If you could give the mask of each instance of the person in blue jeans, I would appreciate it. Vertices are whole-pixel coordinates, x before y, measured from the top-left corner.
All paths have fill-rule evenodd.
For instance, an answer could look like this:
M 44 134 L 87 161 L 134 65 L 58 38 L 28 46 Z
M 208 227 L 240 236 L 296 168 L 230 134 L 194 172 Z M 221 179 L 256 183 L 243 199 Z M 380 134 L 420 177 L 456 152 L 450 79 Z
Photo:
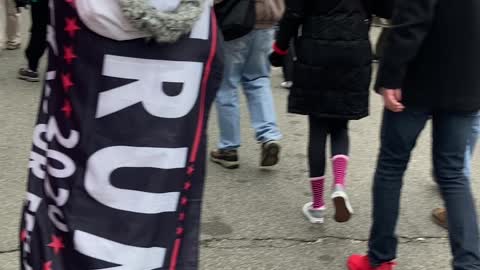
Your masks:
M 469 180 L 465 172 L 465 155 L 469 139 L 480 108 L 480 78 L 477 73 L 480 68 L 480 35 L 472 35 L 480 32 L 480 21 L 477 14 L 480 9 L 480 1 L 474 0 L 453 1 L 449 0 L 416 0 L 414 1 L 396 1 L 392 23 L 395 27 L 391 31 L 379 69 L 375 89 L 383 96 L 385 107 L 381 131 L 381 146 L 373 186 L 373 222 L 370 233 L 367 256 L 353 255 L 347 260 L 348 270 L 390 270 L 394 268 L 397 254 L 398 239 L 395 232 L 400 209 L 400 198 L 404 175 L 417 139 L 430 117 L 433 123 L 432 136 L 432 154 L 434 171 L 447 212 L 447 221 L 449 225 L 449 239 L 453 257 L 452 270 L 480 270 L 480 244 L 477 214 Z M 462 22 L 450 19 L 462 16 Z M 423 265 L 419 265 L 414 269 L 421 269 Z
M 240 103 L 238 89 L 241 85 L 246 96 L 250 113 L 251 124 L 255 132 L 256 140 L 261 143 L 262 151 L 260 161 L 260 166 L 265 167 L 276 165 L 279 160 L 280 146 L 279 141 L 282 136 L 277 125 L 276 115 L 271 88 L 271 68 L 268 56 L 271 51 L 274 37 L 274 25 L 280 20 L 285 8 L 284 0 L 264 0 L 256 2 L 256 25 L 254 30 L 240 38 L 224 42 L 223 46 L 225 59 L 224 79 L 218 92 L 216 102 L 218 115 L 219 137 L 218 149 L 211 152 L 210 159 L 228 169 L 234 169 L 240 167 L 237 149 L 241 146 Z M 222 1 L 214 1 L 218 3 Z
M 465 170 L 464 170 L 467 177 L 471 178 L 471 167 L 472 159 L 475 149 L 476 144 L 480 135 L 480 111 L 477 115 L 473 125 L 471 134 L 468 141 L 465 157 Z
M 471 133 L 468 139 L 467 144 L 467 148 L 465 154 L 465 159 L 464 172 L 466 176 L 470 179 L 472 179 L 471 172 L 472 163 L 472 159 L 477 141 L 480 134 L 480 111 L 476 117 L 476 118 L 472 127 Z M 447 213 L 446 209 L 442 207 L 443 208 L 437 208 L 432 211 L 432 218 L 435 223 L 442 227 L 448 229 Z

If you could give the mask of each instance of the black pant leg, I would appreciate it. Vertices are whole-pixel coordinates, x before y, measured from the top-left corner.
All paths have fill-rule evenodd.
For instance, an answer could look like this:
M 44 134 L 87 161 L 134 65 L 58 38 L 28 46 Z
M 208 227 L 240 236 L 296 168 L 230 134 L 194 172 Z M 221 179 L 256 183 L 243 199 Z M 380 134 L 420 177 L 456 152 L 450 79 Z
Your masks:
M 309 116 L 309 142 L 308 151 L 309 161 L 310 177 L 320 177 L 325 175 L 326 157 L 326 141 L 328 134 L 328 120 L 312 116 Z
M 39 61 L 43 54 L 47 46 L 47 27 L 49 19 L 49 9 L 47 0 L 40 0 L 31 3 L 31 18 L 32 22 L 30 40 L 27 48 L 25 53 L 28 61 L 28 65 L 31 70 L 36 71 L 38 68 Z
M 338 119 L 331 119 L 329 125 L 329 129 L 331 144 L 331 156 L 342 155 L 349 156 L 349 143 L 348 124 L 348 120 Z

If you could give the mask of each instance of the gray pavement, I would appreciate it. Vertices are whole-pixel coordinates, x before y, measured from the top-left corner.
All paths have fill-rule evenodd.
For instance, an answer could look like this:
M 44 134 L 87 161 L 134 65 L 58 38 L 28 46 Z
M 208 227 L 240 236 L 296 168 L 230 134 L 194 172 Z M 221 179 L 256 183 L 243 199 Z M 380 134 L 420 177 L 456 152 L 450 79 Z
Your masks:
M 274 93 L 279 123 L 284 134 L 281 164 L 274 169 L 262 170 L 258 168 L 260 148 L 254 140 L 244 99 L 242 104 L 243 146 L 240 151 L 241 166 L 238 170 L 230 171 L 209 163 L 202 224 L 201 269 L 207 270 L 226 269 L 271 269 L 300 270 L 319 269 L 330 270 L 345 269 L 345 259 L 352 253 L 365 253 L 370 223 L 371 198 L 371 181 L 377 155 L 379 126 L 382 107 L 378 96 L 372 95 L 371 117 L 351 123 L 352 154 L 348 187 L 356 214 L 348 224 L 336 224 L 330 216 L 324 225 L 311 225 L 301 216 L 301 206 L 310 199 L 306 156 L 307 124 L 305 117 L 286 114 L 287 91 L 278 87 L 281 81 L 279 71 L 275 70 L 273 74 Z M 17 235 L 20 207 L 25 191 L 27 164 L 40 92 L 41 84 L 16 80 L 16 70 L 24 63 L 22 51 L 3 51 L 0 57 L 0 270 L 18 270 L 18 252 Z M 431 179 L 429 127 L 427 128 L 417 146 L 406 177 L 398 232 L 401 239 L 399 249 L 399 270 L 423 269 L 428 270 L 449 270 L 450 256 L 446 232 L 430 222 L 430 209 L 441 205 L 437 189 Z M 210 124 L 210 148 L 214 148 L 217 138 L 216 113 L 213 109 Z M 474 178 L 480 178 L 480 170 L 474 165 Z M 475 194 L 479 195 L 478 184 L 474 183 Z M 478 156 L 474 164 L 479 164 Z

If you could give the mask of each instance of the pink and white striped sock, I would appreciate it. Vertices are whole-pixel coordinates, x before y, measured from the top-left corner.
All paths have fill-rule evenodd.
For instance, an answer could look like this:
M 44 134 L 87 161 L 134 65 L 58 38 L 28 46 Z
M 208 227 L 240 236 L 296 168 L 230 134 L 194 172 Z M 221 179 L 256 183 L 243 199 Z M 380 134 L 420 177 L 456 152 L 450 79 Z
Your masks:
M 348 165 L 349 157 L 345 155 L 337 155 L 332 158 L 332 163 L 334 178 L 334 185 L 340 185 L 344 187 L 345 187 L 347 169 Z
M 324 200 L 324 191 L 325 177 L 323 176 L 321 177 L 312 178 L 310 179 L 312 192 L 313 202 L 313 208 L 317 209 L 318 208 L 322 207 L 325 205 Z

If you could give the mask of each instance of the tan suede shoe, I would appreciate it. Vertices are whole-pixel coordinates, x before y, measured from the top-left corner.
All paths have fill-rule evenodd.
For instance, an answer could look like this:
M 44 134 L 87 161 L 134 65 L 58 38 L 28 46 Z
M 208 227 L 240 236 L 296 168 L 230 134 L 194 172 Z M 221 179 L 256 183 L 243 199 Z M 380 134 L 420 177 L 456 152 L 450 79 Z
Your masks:
M 448 229 L 447 214 L 447 212 L 445 208 L 437 208 L 432 211 L 432 218 L 435 223 L 442 227 L 446 229 Z

